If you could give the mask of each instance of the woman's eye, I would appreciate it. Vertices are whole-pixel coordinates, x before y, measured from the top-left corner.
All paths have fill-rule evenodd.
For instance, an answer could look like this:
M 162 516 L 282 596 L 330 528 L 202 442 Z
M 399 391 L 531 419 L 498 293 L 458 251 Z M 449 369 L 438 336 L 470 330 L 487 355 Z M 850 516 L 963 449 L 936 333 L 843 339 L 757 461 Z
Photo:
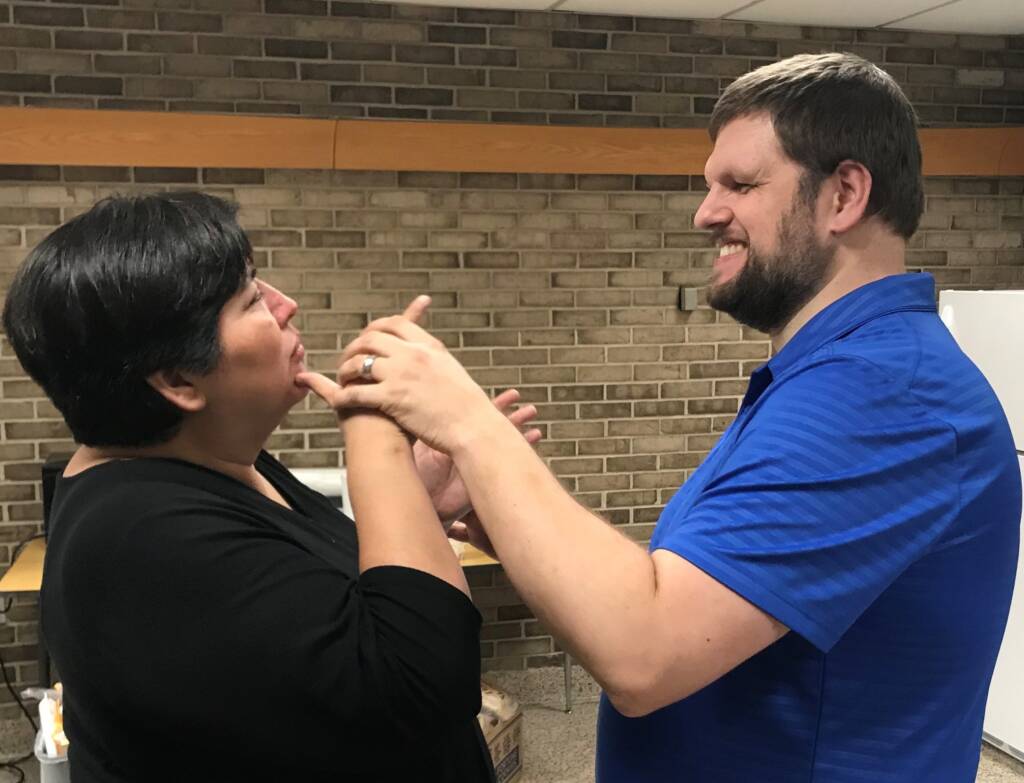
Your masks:
M 249 307 L 253 306 L 263 299 L 263 293 L 261 289 L 257 289 L 256 293 L 250 302 Z

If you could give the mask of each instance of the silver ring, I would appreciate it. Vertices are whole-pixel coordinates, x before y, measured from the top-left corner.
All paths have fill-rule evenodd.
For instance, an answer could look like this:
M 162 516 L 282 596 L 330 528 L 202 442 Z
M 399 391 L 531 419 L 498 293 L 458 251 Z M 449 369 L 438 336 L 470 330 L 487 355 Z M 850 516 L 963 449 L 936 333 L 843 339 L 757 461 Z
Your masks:
M 378 357 L 374 355 L 367 355 L 364 359 L 361 365 L 359 373 L 361 377 L 368 380 L 372 380 L 372 370 L 374 363 Z

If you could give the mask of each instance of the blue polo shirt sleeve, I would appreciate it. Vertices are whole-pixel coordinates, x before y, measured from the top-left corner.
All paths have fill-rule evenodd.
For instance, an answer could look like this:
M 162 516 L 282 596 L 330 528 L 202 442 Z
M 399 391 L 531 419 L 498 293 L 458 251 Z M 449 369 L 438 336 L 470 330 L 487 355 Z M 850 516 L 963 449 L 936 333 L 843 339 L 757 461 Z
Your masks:
M 827 652 L 885 588 L 927 551 L 955 517 L 959 499 L 955 462 L 956 431 L 929 414 L 902 382 L 861 357 L 830 356 L 808 363 L 781 382 L 771 384 L 756 403 L 749 419 L 742 416 L 732 426 L 741 428 L 706 485 L 688 508 L 676 510 L 669 506 L 655 547 L 677 553 L 823 650 Z

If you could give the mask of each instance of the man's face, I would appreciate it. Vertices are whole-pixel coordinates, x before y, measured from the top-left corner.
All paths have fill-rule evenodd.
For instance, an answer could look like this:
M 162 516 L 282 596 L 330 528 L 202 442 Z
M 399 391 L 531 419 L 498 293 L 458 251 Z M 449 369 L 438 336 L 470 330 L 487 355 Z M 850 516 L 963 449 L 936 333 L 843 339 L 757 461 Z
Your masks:
M 704 171 L 710 191 L 695 215 L 695 226 L 711 231 L 720 254 L 714 263 L 708 301 L 711 306 L 760 331 L 776 334 L 827 283 L 835 250 L 827 244 L 827 233 L 819 228 L 816 194 L 800 186 L 806 171 L 783 153 L 768 115 L 759 114 L 734 119 L 721 129 Z

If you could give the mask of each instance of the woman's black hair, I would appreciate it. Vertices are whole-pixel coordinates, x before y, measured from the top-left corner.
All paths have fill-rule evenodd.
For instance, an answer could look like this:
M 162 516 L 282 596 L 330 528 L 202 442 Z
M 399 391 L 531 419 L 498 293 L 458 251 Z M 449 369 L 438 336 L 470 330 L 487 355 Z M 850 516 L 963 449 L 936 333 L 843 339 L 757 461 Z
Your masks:
M 146 378 L 158 370 L 209 373 L 220 357 L 218 326 L 221 307 L 244 285 L 252 253 L 250 242 L 236 220 L 237 205 L 198 191 L 146 195 L 108 198 L 54 230 L 28 255 L 15 276 L 3 310 L 3 327 L 25 371 L 39 383 L 64 417 L 77 442 L 92 446 L 144 446 L 164 442 L 179 431 L 183 412 L 153 389 Z

